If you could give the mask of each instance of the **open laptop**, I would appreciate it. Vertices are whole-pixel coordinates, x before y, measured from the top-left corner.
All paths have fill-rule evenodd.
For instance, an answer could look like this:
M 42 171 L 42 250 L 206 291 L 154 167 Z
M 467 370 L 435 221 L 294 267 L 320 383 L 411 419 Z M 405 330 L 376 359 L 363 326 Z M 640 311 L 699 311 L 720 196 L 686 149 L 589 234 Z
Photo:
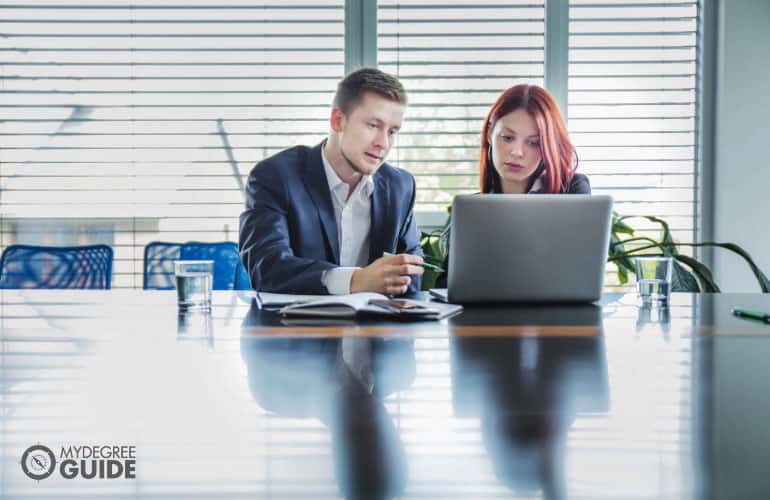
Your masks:
M 448 289 L 432 289 L 431 294 L 435 297 L 452 303 L 593 302 L 600 298 L 608 250 L 612 207 L 612 197 L 585 195 L 522 195 L 458 195 L 453 200 L 448 277 Z

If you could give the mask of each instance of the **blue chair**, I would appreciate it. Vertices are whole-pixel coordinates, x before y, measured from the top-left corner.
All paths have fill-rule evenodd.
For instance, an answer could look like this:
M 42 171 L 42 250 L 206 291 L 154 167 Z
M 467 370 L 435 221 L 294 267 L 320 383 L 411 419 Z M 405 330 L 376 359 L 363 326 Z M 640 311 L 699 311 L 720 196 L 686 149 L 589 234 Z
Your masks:
M 218 242 L 214 243 L 198 242 L 175 243 L 171 242 L 152 242 L 145 247 L 144 262 L 144 289 L 175 289 L 174 278 L 173 260 L 214 260 L 213 290 L 250 290 L 251 286 L 248 274 L 242 264 L 236 242 Z
M 20 245 L 11 245 L 6 248 L 0 258 L 0 288 L 7 289 L 111 289 L 111 283 L 113 259 L 113 249 L 106 245 L 99 245 L 64 247 L 55 247 Z
M 143 289 L 168 290 L 175 288 L 174 277 L 174 269 L 173 260 L 180 260 L 181 243 L 163 242 L 152 242 L 145 246 L 144 253 L 143 276 L 144 274 Z

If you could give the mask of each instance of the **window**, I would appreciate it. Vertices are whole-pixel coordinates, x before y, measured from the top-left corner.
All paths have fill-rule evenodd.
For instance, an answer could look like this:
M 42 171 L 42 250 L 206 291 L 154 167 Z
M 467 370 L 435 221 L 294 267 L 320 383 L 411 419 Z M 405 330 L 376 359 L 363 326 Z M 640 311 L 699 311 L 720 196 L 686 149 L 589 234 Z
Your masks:
M 404 125 L 389 159 L 417 176 L 417 211 L 444 211 L 455 194 L 478 191 L 479 134 L 486 114 L 501 90 L 517 83 L 527 82 L 542 85 L 544 72 L 544 2 L 498 0 L 481 3 L 468 1 L 427 2 L 419 0 L 380 0 L 378 15 L 378 63 L 382 69 L 398 76 L 409 92 L 410 101 Z
M 2 88 L 0 92 L 0 186 L 3 246 L 16 242 L 55 245 L 106 243 L 115 247 L 114 287 L 141 287 L 143 245 L 154 240 L 237 241 L 238 217 L 244 206 L 243 180 L 255 162 L 286 147 L 318 142 L 327 134 L 328 109 L 337 82 L 344 74 L 344 0 L 305 0 L 296 3 L 247 0 L 232 0 L 224 4 L 194 0 L 39 2 L 21 0 L 0 8 Z
M 236 240 L 245 178 L 254 163 L 290 145 L 318 143 L 327 133 L 328 106 L 345 67 L 345 0 L 312 0 L 292 2 L 233 0 L 223 4 L 203 0 L 39 2 L 22 0 L 0 7 L 0 143 L 0 245 L 22 243 L 57 244 L 108 243 L 116 249 L 114 287 L 141 287 L 143 245 L 154 240 Z M 698 227 L 698 201 L 696 164 L 698 1 L 665 2 L 570 0 L 569 5 L 569 63 L 559 87 L 567 89 L 569 127 L 580 158 L 580 170 L 590 176 L 594 192 L 612 195 L 621 214 L 659 214 L 672 224 L 675 239 L 690 241 Z M 379 67 L 400 77 L 411 94 L 404 127 L 389 159 L 416 175 L 418 187 L 417 212 L 435 216 L 418 220 L 440 225 L 454 194 L 478 191 L 479 134 L 484 117 L 502 89 L 523 82 L 545 85 L 546 36 L 546 1 L 379 0 L 376 26 L 365 25 L 366 34 L 376 29 Z
M 696 1 L 655 3 L 572 0 L 570 5 L 569 66 L 569 130 L 580 156 L 580 170 L 589 175 L 594 193 L 612 195 L 615 201 L 615 210 L 624 215 L 659 215 L 669 223 L 675 240 L 687 242 L 694 240 L 698 212 L 696 183 L 697 37 L 698 5 Z M 657 225 L 634 219 L 632 225 L 640 228 L 640 236 L 646 230 L 659 230 Z
M 590 177 L 594 193 L 613 195 L 616 211 L 624 215 L 659 215 L 669 222 L 677 241 L 692 241 L 697 228 L 696 129 L 698 2 L 660 2 L 571 0 L 569 6 L 568 71 L 563 72 L 568 82 L 550 82 L 555 86 L 568 89 L 566 112 L 568 126 L 579 156 L 579 170 Z M 418 184 L 418 211 L 443 211 L 455 194 L 478 191 L 479 132 L 486 113 L 504 88 L 520 83 L 544 84 L 544 61 L 553 48 L 545 47 L 545 2 L 426 2 L 418 0 L 379 0 L 378 62 L 382 68 L 399 76 L 410 91 L 410 108 L 391 160 L 415 174 Z M 640 235 L 659 228 L 656 224 L 634 219 Z M 608 286 L 615 284 L 614 266 L 608 266 Z M 442 213 L 435 221 L 442 222 L 446 216 Z

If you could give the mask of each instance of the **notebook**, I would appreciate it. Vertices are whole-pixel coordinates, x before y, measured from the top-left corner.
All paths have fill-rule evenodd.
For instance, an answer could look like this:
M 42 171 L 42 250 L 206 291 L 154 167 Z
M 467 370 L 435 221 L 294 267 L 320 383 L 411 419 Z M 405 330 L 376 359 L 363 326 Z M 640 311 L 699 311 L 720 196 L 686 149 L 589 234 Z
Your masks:
M 278 312 L 285 316 L 303 316 L 349 318 L 365 315 L 385 316 L 396 319 L 423 320 L 439 320 L 455 314 L 461 310 L 463 306 L 406 299 L 395 299 L 376 293 L 357 293 L 353 294 L 329 296 L 323 298 L 288 305 L 281 308 Z

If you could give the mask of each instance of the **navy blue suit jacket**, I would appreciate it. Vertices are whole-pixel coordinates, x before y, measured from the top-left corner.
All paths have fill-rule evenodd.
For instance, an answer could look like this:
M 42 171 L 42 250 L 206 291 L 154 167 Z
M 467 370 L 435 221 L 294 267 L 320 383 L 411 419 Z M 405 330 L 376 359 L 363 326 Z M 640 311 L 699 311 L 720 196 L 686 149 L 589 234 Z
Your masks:
M 240 216 L 239 250 L 253 287 L 270 292 L 323 294 L 328 292 L 321 281 L 322 272 L 339 266 L 339 251 L 338 233 L 331 196 L 321 157 L 322 143 L 312 148 L 299 146 L 285 150 L 258 163 L 250 173 L 246 190 L 246 209 Z M 418 233 L 413 214 L 415 198 L 415 181 L 410 173 L 383 163 L 373 176 L 374 186 L 372 197 L 369 263 L 382 256 L 384 252 L 422 254 Z M 419 291 L 421 278 L 413 275 L 408 293 Z

